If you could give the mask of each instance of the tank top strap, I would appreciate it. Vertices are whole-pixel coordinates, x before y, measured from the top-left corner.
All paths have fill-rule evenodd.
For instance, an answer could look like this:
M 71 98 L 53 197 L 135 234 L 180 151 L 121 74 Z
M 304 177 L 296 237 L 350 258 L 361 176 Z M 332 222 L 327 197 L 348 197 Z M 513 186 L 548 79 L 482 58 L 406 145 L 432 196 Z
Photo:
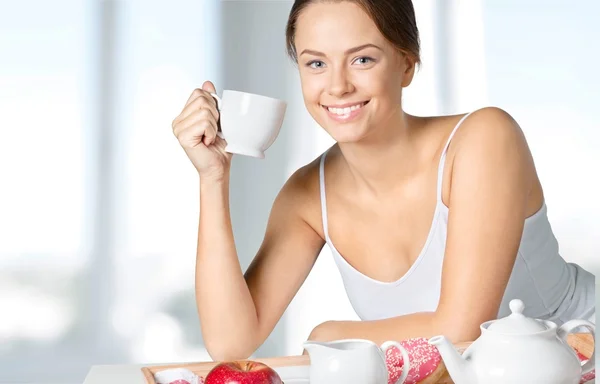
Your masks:
M 321 203 L 322 221 L 323 229 L 326 241 L 329 242 L 328 224 L 327 215 L 326 190 L 325 192 L 325 159 L 330 149 L 329 147 L 321 156 L 319 170 L 320 199 Z
M 472 111 L 463 116 L 456 125 L 453 129 L 447 140 L 447 141 L 443 150 L 439 161 L 437 179 L 437 190 L 436 194 L 437 198 L 440 203 L 442 202 L 443 173 L 445 165 L 447 151 L 449 147 L 451 141 L 456 132 L 461 125 L 467 117 L 471 115 L 474 112 Z

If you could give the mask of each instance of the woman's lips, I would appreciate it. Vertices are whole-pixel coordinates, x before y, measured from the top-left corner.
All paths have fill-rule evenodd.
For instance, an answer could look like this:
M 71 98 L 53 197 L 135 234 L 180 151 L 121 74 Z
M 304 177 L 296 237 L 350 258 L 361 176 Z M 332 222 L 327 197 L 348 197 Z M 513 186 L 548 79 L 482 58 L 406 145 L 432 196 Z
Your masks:
M 326 112 L 329 117 L 337 122 L 347 122 L 352 121 L 358 118 L 361 114 L 364 108 L 370 101 L 365 101 L 367 102 L 357 103 L 352 105 L 348 105 L 343 107 L 327 106 L 322 105 Z

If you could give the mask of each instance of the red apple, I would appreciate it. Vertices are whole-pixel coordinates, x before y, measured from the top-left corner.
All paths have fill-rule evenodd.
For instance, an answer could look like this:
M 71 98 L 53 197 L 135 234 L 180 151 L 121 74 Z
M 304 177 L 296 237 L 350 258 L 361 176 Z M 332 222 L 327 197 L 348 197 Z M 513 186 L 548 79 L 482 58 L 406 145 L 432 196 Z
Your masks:
M 278 373 L 266 364 L 254 361 L 247 360 L 245 361 L 239 361 L 223 362 L 216 365 L 207 375 L 204 382 L 206 384 L 282 384 L 282 381 Z

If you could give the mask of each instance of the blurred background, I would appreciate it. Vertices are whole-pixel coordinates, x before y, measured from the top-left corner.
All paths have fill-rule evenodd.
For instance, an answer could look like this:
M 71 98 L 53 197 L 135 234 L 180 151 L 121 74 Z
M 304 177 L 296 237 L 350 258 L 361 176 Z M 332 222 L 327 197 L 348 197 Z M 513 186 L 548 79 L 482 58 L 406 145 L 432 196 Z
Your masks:
M 194 298 L 194 268 L 199 204 L 197 175 L 171 131 L 171 121 L 177 116 L 192 90 L 210 78 L 222 92 L 223 88 L 247 91 L 288 100 L 288 108 L 282 132 L 264 160 L 236 157 L 233 162 L 231 204 L 235 238 L 242 266 L 245 270 L 261 243 L 271 205 L 280 187 L 293 171 L 316 157 L 333 142 L 310 117 L 304 108 L 296 68 L 285 56 L 284 29 L 292 1 L 142 0 L 0 0 L 0 383 L 81 383 L 92 364 L 194 362 L 210 358 L 203 347 Z M 455 114 L 490 105 L 501 107 L 516 117 L 527 137 L 545 190 L 550 218 L 564 258 L 600 274 L 599 142 L 600 136 L 598 23 L 599 1 L 507 0 L 417 0 L 415 4 L 422 43 L 423 65 L 404 97 L 405 110 L 415 114 Z M 314 326 L 328 319 L 356 319 L 328 249 L 324 249 L 310 276 L 267 341 L 254 356 L 269 356 L 301 353 L 301 344 Z

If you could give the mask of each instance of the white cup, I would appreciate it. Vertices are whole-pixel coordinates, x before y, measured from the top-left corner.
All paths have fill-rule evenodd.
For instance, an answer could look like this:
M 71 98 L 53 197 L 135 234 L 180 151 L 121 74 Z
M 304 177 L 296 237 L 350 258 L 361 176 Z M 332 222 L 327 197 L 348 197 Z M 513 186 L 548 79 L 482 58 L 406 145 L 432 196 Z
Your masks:
M 232 90 L 224 90 L 221 98 L 214 93 L 210 94 L 216 99 L 220 117 L 221 131 L 217 134 L 227 142 L 226 152 L 261 158 L 265 157 L 264 153 L 273 143 L 277 137 L 282 126 L 287 105 L 284 101 L 260 95 Z

